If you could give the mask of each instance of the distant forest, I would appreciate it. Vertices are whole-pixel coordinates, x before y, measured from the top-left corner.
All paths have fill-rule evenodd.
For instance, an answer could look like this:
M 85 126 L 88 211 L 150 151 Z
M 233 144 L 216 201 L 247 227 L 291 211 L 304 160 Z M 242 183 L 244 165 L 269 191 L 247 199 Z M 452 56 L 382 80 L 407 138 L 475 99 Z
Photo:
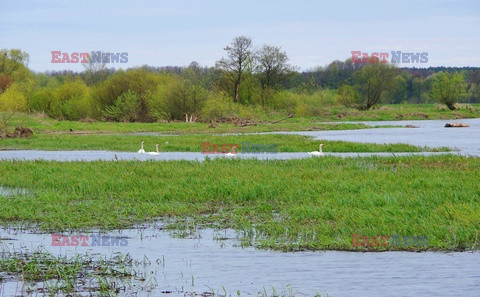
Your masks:
M 225 49 L 224 57 L 220 58 L 214 66 L 208 67 L 192 62 L 188 67 L 170 66 L 156 67 L 147 65 L 125 70 L 115 70 L 108 67 L 113 64 L 88 62 L 84 64 L 85 71 L 75 72 L 67 70 L 36 73 L 28 68 L 29 54 L 18 49 L 0 50 L 0 111 L 21 112 L 42 112 L 53 118 L 73 120 L 89 119 L 129 122 L 142 122 L 184 120 L 214 121 L 234 117 L 253 117 L 257 114 L 271 111 L 294 112 L 299 115 L 315 115 L 319 109 L 334 106 L 366 110 L 380 104 L 425 103 L 440 103 L 453 110 L 457 102 L 470 103 L 480 103 L 480 67 L 399 68 L 389 63 L 352 63 L 350 59 L 332 62 L 327 66 L 301 72 L 289 62 L 288 54 L 279 47 L 267 44 L 255 49 L 250 38 L 242 36 L 235 38 Z

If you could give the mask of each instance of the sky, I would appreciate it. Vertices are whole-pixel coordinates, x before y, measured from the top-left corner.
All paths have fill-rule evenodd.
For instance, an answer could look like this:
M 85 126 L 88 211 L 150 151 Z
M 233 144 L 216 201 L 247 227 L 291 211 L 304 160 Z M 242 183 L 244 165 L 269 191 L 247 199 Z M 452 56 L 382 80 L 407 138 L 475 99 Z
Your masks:
M 402 64 L 398 66 L 426 67 L 435 66 L 480 66 L 480 1 L 425 0 L 387 1 L 345 1 L 297 0 L 293 1 L 215 0 L 97 1 L 87 0 L 0 0 L 0 48 L 18 48 L 30 54 L 29 68 L 38 72 L 50 70 L 83 70 L 81 63 L 51 63 L 53 50 L 64 53 L 102 51 L 117 53 L 128 52 L 128 64 L 111 64 L 116 68 L 126 68 L 144 65 L 155 66 L 188 66 L 193 60 L 204 66 L 212 66 L 225 55 L 223 48 L 231 42 L 234 37 L 244 35 L 251 37 L 256 47 L 266 44 L 281 46 L 290 58 L 290 63 L 300 70 L 309 70 L 319 66 L 324 66 L 335 60 L 346 60 L 354 50 L 369 53 L 398 51 L 416 53 L 428 52 L 428 64 Z

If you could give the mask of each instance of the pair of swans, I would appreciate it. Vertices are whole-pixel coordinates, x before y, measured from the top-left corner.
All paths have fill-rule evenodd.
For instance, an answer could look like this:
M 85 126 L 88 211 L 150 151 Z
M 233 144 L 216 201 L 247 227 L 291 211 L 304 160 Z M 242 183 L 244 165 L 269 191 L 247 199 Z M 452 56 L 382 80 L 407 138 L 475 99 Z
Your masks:
M 160 154 L 159 149 L 159 144 L 156 144 L 156 152 L 145 152 L 144 147 L 144 143 L 142 140 L 140 150 L 137 152 L 140 154 L 159 155 Z M 322 150 L 322 149 L 324 146 L 324 144 L 320 144 L 319 147 L 319 151 L 308 152 L 309 155 L 313 157 L 317 157 L 325 155 L 324 154 Z M 225 155 L 230 157 L 238 155 L 238 152 L 236 155 L 230 152 Z
M 308 152 L 309 155 L 313 157 L 317 157 L 325 155 L 324 154 L 322 150 L 322 149 L 324 145 L 325 144 L 320 144 L 319 149 L 319 151 Z
M 141 154 L 156 155 L 159 155 L 160 154 L 159 149 L 159 144 L 156 144 L 156 152 L 145 152 L 144 147 L 144 143 L 142 140 L 141 145 L 141 147 L 139 151 L 138 149 L 138 153 Z

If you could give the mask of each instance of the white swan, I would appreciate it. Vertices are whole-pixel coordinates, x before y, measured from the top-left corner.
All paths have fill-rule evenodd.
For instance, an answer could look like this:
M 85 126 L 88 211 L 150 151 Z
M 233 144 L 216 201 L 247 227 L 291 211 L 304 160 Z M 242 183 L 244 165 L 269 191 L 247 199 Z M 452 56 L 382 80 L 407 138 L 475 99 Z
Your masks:
M 324 154 L 322 150 L 322 149 L 324 145 L 325 144 L 320 144 L 319 149 L 319 151 L 308 152 L 309 155 L 314 157 L 323 156 Z
M 152 155 L 158 155 L 160 154 L 159 149 L 159 144 L 156 144 L 156 152 L 147 152 L 147 154 Z
M 142 140 L 141 145 L 141 149 L 139 150 L 138 151 L 139 154 L 144 154 L 145 152 L 144 147 L 144 143 Z

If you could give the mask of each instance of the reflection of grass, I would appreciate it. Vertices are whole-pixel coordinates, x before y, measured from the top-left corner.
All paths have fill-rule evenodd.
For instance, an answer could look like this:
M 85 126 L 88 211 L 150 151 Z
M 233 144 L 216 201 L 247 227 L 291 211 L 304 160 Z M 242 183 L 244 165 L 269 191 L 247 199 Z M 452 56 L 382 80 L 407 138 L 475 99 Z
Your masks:
M 26 281 L 32 284 L 36 282 L 43 282 L 43 288 L 38 288 L 39 292 L 43 292 L 53 295 L 61 292 L 66 293 L 83 291 L 116 294 L 122 278 L 131 278 L 136 275 L 132 268 L 132 260 L 128 255 L 124 256 L 118 255 L 109 259 L 104 258 L 94 259 L 85 255 L 77 255 L 71 258 L 63 257 L 57 257 L 45 252 L 35 252 L 30 254 L 3 252 L 0 257 L 0 270 L 15 277 L 19 277 L 22 281 Z M 112 279 L 117 279 L 119 283 L 115 281 Z
M 72 162 L 66 163 L 38 161 L 34 162 L 0 161 L 0 184 L 13 187 L 26 188 L 35 195 L 1 198 L 0 220 L 4 222 L 37 222 L 42 228 L 61 229 L 75 229 L 87 227 L 114 228 L 127 227 L 138 222 L 170 217 L 178 219 L 175 228 L 182 229 L 183 219 L 189 218 L 186 231 L 197 225 L 231 227 L 244 233 L 243 243 L 283 250 L 351 249 L 351 234 L 361 234 L 366 236 L 400 234 L 407 236 L 426 235 L 429 239 L 429 248 L 448 249 L 479 249 L 478 235 L 480 228 L 480 188 L 479 177 L 480 159 L 451 156 L 411 157 L 342 159 L 330 157 L 282 161 L 236 160 L 208 160 L 204 162 L 182 161 L 154 162 Z
M 246 135 L 230 135 L 224 136 L 202 135 L 158 136 L 136 136 L 114 135 L 46 135 L 40 134 L 28 139 L 4 139 L 0 144 L 0 149 L 27 149 L 50 150 L 101 150 L 137 152 L 140 147 L 140 142 L 145 141 L 145 151 L 155 151 L 155 144 L 160 143 L 160 151 L 202 152 L 202 142 L 208 142 L 216 144 L 234 144 L 251 143 L 268 145 L 277 143 L 279 152 L 304 152 L 318 150 L 319 141 L 309 137 L 296 135 L 274 134 Z M 433 150 L 428 148 L 420 148 L 405 144 L 389 144 L 385 145 L 377 144 L 356 143 L 337 141 L 321 141 L 326 144 L 325 151 L 332 152 L 416 152 Z M 449 149 L 443 148 L 436 151 L 448 151 Z

